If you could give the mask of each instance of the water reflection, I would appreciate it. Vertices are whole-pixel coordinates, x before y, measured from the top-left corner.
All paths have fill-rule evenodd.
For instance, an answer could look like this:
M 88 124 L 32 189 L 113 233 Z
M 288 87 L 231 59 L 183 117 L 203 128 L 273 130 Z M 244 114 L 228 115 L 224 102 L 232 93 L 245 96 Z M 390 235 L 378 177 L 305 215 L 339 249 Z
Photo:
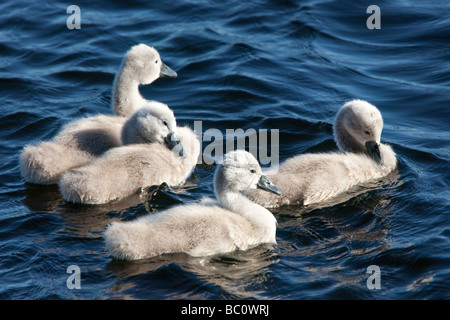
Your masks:
M 374 186 L 371 190 L 358 190 L 347 196 L 351 199 L 337 205 L 321 208 L 300 208 L 284 207 L 273 211 L 278 220 L 277 238 L 278 246 L 263 245 L 244 252 L 234 252 L 218 256 L 197 258 L 182 254 L 172 254 L 139 261 L 126 262 L 111 261 L 105 269 L 115 275 L 115 284 L 111 292 L 118 296 L 125 295 L 129 297 L 129 292 L 134 292 L 133 298 L 148 298 L 149 293 L 136 293 L 136 287 L 149 289 L 177 287 L 177 290 L 166 295 L 167 299 L 201 299 L 210 298 L 213 291 L 217 297 L 242 299 L 249 298 L 263 299 L 280 277 L 274 280 L 274 274 L 283 274 L 288 271 L 292 275 L 295 269 L 298 277 L 295 282 L 304 284 L 309 282 L 313 286 L 325 286 L 331 292 L 346 288 L 349 297 L 360 297 L 368 292 L 364 282 L 367 278 L 365 271 L 370 264 L 370 258 L 390 249 L 390 242 L 386 238 L 391 228 L 392 217 L 395 213 L 392 193 L 400 184 L 397 173 Z M 282 298 L 298 295 L 293 285 L 292 290 L 287 290 Z M 348 268 L 347 264 L 355 265 L 357 268 Z
M 236 252 L 210 257 L 197 258 L 182 254 L 171 254 L 138 261 L 125 262 L 111 260 L 105 255 L 105 272 L 110 275 L 111 285 L 105 294 L 114 298 L 132 299 L 149 298 L 160 298 L 162 294 L 168 299 L 208 299 L 212 297 L 230 299 L 264 299 L 272 291 L 278 291 L 272 286 L 281 280 L 283 274 L 290 274 L 292 286 L 280 298 L 298 297 L 295 284 L 309 283 L 316 288 L 324 287 L 331 291 L 350 286 L 356 290 L 345 291 L 352 297 L 361 297 L 361 290 L 365 288 L 366 268 L 371 264 L 370 259 L 390 249 L 391 243 L 387 236 L 392 229 L 392 218 L 395 214 L 394 190 L 403 184 L 397 171 L 382 180 L 348 192 L 324 204 L 304 207 L 288 206 L 272 210 L 278 221 L 277 246 L 263 245 L 244 252 Z M 25 185 L 23 202 L 31 211 L 57 213 L 64 221 L 61 231 L 80 237 L 101 238 L 104 228 L 113 221 L 133 219 L 181 202 L 190 202 L 205 194 L 205 186 L 197 185 L 198 179 L 195 175 L 184 188 L 174 189 L 159 187 L 146 188 L 141 192 L 118 202 L 102 205 L 76 205 L 65 203 L 56 186 L 43 186 Z M 210 178 L 213 170 L 206 170 L 202 180 Z M 152 297 L 152 291 L 159 293 Z
M 56 185 L 42 186 L 38 185 L 26 184 L 24 189 L 25 197 L 22 202 L 31 212 L 40 212 L 57 213 L 65 220 L 65 228 L 69 228 L 76 236 L 97 236 L 107 225 L 113 221 L 134 219 L 137 216 L 150 213 L 188 200 L 192 198 L 189 192 L 190 189 L 197 188 L 195 184 L 190 181 L 181 188 L 168 189 L 165 185 L 148 187 L 122 200 L 100 205 L 84 205 L 68 203 L 63 199 Z
M 288 217 L 299 216 L 319 210 L 332 207 L 340 204 L 344 205 L 348 202 L 352 203 L 352 199 L 358 199 L 359 196 L 363 196 L 368 194 L 372 191 L 377 190 L 381 192 L 386 192 L 386 194 L 390 194 L 394 188 L 404 184 L 400 179 L 400 174 L 398 170 L 395 170 L 378 181 L 373 182 L 369 182 L 351 189 L 346 192 L 340 194 L 335 197 L 319 203 L 312 204 L 305 206 L 285 206 L 271 210 L 282 217 L 286 216 Z M 374 204 L 378 203 L 375 199 L 373 203 Z
M 170 254 L 137 261 L 112 261 L 107 265 L 106 270 L 111 271 L 115 276 L 116 285 L 111 290 L 116 295 L 128 295 L 127 291 L 137 286 L 154 288 L 159 281 L 165 282 L 164 286 L 177 288 L 176 292 L 172 292 L 165 298 L 172 299 L 204 299 L 210 297 L 212 286 L 224 298 L 244 299 L 249 298 L 264 298 L 264 292 L 270 284 L 271 272 L 270 265 L 279 262 L 279 258 L 272 245 L 261 245 L 246 251 L 240 251 L 207 257 L 194 257 L 184 254 Z M 197 290 L 191 290 L 194 286 Z
M 371 189 L 361 189 L 334 200 L 324 207 L 317 206 L 305 208 L 283 207 L 274 211 L 278 221 L 277 235 L 279 240 L 277 249 L 282 260 L 281 267 L 289 270 L 291 274 L 293 269 L 298 270 L 298 281 L 303 284 L 308 283 L 317 289 L 325 287 L 331 297 L 333 292 L 345 288 L 349 298 L 360 298 L 368 294 L 365 282 L 367 278 L 366 269 L 377 258 L 379 254 L 390 250 L 394 244 L 388 235 L 393 233 L 396 227 L 393 222 L 396 211 L 395 191 L 403 182 L 399 180 L 397 171 L 378 184 L 374 184 Z

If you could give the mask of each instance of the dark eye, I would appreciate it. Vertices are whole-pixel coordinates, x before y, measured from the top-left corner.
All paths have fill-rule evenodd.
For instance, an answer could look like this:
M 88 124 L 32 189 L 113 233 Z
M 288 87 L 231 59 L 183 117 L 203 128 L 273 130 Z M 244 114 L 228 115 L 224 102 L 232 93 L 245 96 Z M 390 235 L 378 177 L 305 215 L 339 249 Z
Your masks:
M 365 134 L 370 135 L 370 132 L 369 131 L 365 131 Z
M 168 125 L 167 121 L 163 121 L 163 123 L 165 126 L 169 126 Z
M 255 169 L 251 169 L 250 172 L 252 173 L 256 173 L 256 170 Z
M 155 64 L 158 64 L 159 60 L 155 60 Z

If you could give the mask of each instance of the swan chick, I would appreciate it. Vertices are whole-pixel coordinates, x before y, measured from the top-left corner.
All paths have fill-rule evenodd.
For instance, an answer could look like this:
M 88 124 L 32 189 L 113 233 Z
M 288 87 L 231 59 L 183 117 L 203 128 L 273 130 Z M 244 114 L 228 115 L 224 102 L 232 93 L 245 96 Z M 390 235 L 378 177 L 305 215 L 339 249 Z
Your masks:
M 279 193 L 278 189 L 262 174 L 259 164 L 251 154 L 242 150 L 237 150 L 226 154 L 223 163 L 218 165 L 215 174 L 214 182 L 215 194 L 220 205 L 209 205 L 193 204 L 181 205 L 127 222 L 113 222 L 107 228 L 104 234 L 107 252 L 115 259 L 132 260 L 142 259 L 169 253 L 186 253 L 192 256 L 205 256 L 229 252 L 236 250 L 245 250 L 263 243 L 276 243 L 276 219 L 268 210 L 252 202 L 240 192 L 247 189 L 262 188 L 267 191 Z
M 352 100 L 342 106 L 336 116 L 333 129 L 336 142 L 341 152 L 301 154 L 288 159 L 280 165 L 278 171 L 268 175 L 269 179 L 279 187 L 282 192 L 281 196 L 268 195 L 257 190 L 248 193 L 248 198 L 265 207 L 278 207 L 284 205 L 303 205 L 316 204 L 332 198 L 354 187 L 383 178 L 397 167 L 397 161 L 395 153 L 389 145 L 380 143 L 383 121 L 381 114 L 376 107 L 363 100 Z
M 172 111 L 164 104 L 152 102 L 139 110 L 129 118 L 123 126 L 122 137 L 124 145 L 109 150 L 104 154 L 85 165 L 68 171 L 63 174 L 59 183 L 59 189 L 64 199 L 69 202 L 88 204 L 100 204 L 124 198 L 147 186 L 158 185 L 164 182 L 171 186 L 178 186 L 184 183 L 194 169 L 200 153 L 200 143 L 194 132 L 189 127 L 177 127 L 175 118 Z
M 136 111 L 125 123 L 122 130 L 121 139 L 123 145 L 156 143 L 165 144 L 169 149 L 177 152 L 181 156 L 185 155 L 182 144 L 176 132 L 177 128 L 175 117 L 172 110 L 167 105 L 157 102 L 150 102 L 145 106 Z
M 343 152 L 349 152 L 364 153 L 370 156 L 376 163 L 381 163 L 380 144 L 381 134 L 383 127 L 383 121 L 381 113 L 376 107 L 365 101 L 361 100 L 353 100 L 346 103 L 341 107 L 336 116 L 333 128 L 333 132 L 336 143 L 339 149 Z
M 19 156 L 19 163 L 22 177 L 29 183 L 45 185 L 57 184 L 62 174 L 68 170 L 82 165 L 101 155 L 108 150 L 121 145 L 121 133 L 122 127 L 126 119 L 122 117 L 100 115 L 98 116 L 80 119 L 66 124 L 58 134 L 51 141 L 41 141 L 35 144 L 31 144 L 24 147 Z
M 57 184 L 62 174 L 68 170 L 75 168 L 87 163 L 110 149 L 121 145 L 121 136 L 122 126 L 131 114 L 145 104 L 149 102 L 139 94 L 139 84 L 150 84 L 161 76 L 176 77 L 176 73 L 161 61 L 160 55 L 155 49 L 144 44 L 139 44 L 131 48 L 126 54 L 114 81 L 113 92 L 113 106 L 116 116 L 110 116 L 102 115 L 75 120 L 65 125 L 55 138 L 51 140 L 28 145 L 24 147 L 19 157 L 19 162 L 22 176 L 26 182 L 45 185 Z
M 139 91 L 139 84 L 145 85 L 150 84 L 160 77 L 169 77 L 176 78 L 178 74 L 162 62 L 160 55 L 156 49 L 145 44 L 140 44 L 134 46 L 127 52 L 122 61 L 120 69 L 115 78 L 113 88 L 113 108 L 116 115 L 121 116 L 128 117 L 144 104 L 148 101 L 142 97 Z

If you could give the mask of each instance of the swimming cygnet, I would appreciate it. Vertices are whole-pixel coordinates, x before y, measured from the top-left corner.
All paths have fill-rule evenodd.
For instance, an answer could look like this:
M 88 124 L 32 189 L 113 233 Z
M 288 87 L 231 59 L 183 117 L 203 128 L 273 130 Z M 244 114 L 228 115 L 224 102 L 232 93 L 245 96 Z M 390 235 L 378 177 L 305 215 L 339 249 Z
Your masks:
M 161 76 L 177 77 L 177 74 L 162 62 L 158 52 L 153 48 L 142 43 L 131 48 L 124 57 L 121 67 L 114 81 L 113 98 L 113 106 L 116 116 L 102 115 L 76 120 L 64 126 L 57 136 L 50 141 L 46 141 L 24 147 L 19 159 L 22 175 L 27 182 L 38 184 L 56 184 L 65 171 L 82 165 L 92 160 L 111 148 L 119 146 L 122 126 L 129 115 L 149 101 L 145 100 L 139 93 L 139 84 L 150 84 Z
M 282 190 L 282 195 L 278 196 L 269 195 L 256 190 L 248 193 L 250 199 L 266 207 L 278 207 L 284 205 L 306 205 L 322 202 L 348 190 L 353 187 L 377 180 L 387 175 L 395 169 L 397 165 L 396 155 L 390 146 L 379 143 L 383 126 L 383 120 L 381 114 L 377 108 L 365 101 L 359 100 L 353 100 L 344 104 L 337 114 L 333 129 L 336 142 L 341 152 L 321 153 L 313 153 L 298 155 L 291 158 L 282 163 L 277 171 L 266 175 Z
M 164 104 L 159 103 L 160 107 L 155 107 L 156 101 L 135 112 L 123 126 L 122 137 L 123 146 L 110 149 L 101 156 L 80 167 L 72 169 L 63 174 L 59 183 L 59 189 L 66 201 L 75 203 L 94 204 L 101 204 L 126 197 L 147 186 L 158 185 L 164 182 L 171 186 L 178 186 L 185 182 L 194 169 L 200 152 L 200 143 L 194 132 L 189 127 L 176 127 L 176 121 L 172 111 Z
M 133 47 L 128 51 L 123 60 L 120 69 L 115 78 L 113 89 L 113 105 L 114 113 L 118 116 L 128 117 L 148 101 L 142 97 L 139 91 L 139 84 L 147 85 L 152 83 L 160 77 L 168 77 L 177 78 L 177 73 L 163 63 L 157 50 L 144 44 L 140 44 Z
M 251 201 L 242 194 L 242 190 L 261 188 L 278 194 L 279 190 L 262 174 L 261 169 L 256 159 L 248 152 L 241 150 L 236 150 L 226 154 L 223 163 L 219 164 L 216 170 L 214 184 L 215 192 L 219 205 L 190 204 L 177 206 L 127 222 L 113 222 L 105 232 L 106 249 L 113 258 L 127 260 L 133 260 L 147 258 L 168 253 L 186 253 L 192 256 L 205 256 L 239 250 L 245 250 L 263 243 L 276 243 L 276 220 L 272 213 Z

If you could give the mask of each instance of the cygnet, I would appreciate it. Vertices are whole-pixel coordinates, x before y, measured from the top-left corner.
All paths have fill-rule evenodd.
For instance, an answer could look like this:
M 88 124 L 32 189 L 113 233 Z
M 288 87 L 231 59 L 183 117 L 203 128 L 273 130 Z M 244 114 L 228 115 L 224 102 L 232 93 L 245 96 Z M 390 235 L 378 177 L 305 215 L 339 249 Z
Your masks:
M 169 253 L 186 253 L 192 256 L 206 256 L 240 250 L 245 250 L 263 243 L 276 243 L 276 220 L 272 213 L 251 201 L 243 195 L 241 191 L 259 188 L 279 194 L 281 192 L 262 173 L 257 160 L 248 152 L 241 150 L 236 150 L 226 154 L 222 163 L 218 165 L 215 173 L 214 188 L 219 205 L 203 205 L 198 203 L 181 205 L 127 222 L 114 222 L 108 226 L 104 234 L 107 252 L 115 259 L 131 260 L 141 259 Z
M 128 51 L 123 60 L 120 69 L 115 78 L 113 88 L 113 108 L 115 115 L 119 116 L 128 117 L 143 105 L 148 102 L 140 93 L 139 88 L 139 84 L 147 85 L 152 83 L 160 77 L 168 77 L 177 78 L 177 73 L 163 63 L 157 50 L 144 44 L 140 44 L 133 47 Z
M 110 149 L 101 156 L 82 166 L 68 171 L 62 175 L 59 185 L 59 189 L 66 201 L 75 203 L 94 204 L 100 204 L 124 198 L 136 192 L 142 188 L 166 182 L 170 186 L 178 186 L 184 183 L 194 169 L 200 153 L 200 143 L 194 132 L 189 127 L 177 127 L 175 118 L 172 111 L 164 104 L 153 102 L 135 112 L 123 126 L 122 134 L 123 146 Z
M 269 208 L 278 207 L 284 205 L 305 205 L 316 204 L 332 198 L 354 187 L 383 178 L 397 167 L 396 155 L 390 146 L 380 143 L 380 139 L 383 126 L 383 120 L 380 112 L 376 107 L 363 100 L 352 100 L 342 106 L 336 116 L 333 129 L 336 142 L 341 152 L 303 154 L 292 157 L 280 165 L 277 172 L 267 173 L 268 177 L 281 189 L 282 195 L 277 196 L 264 193 L 255 190 L 247 194 L 249 198 L 259 204 Z
M 142 97 L 139 92 L 139 84 L 150 84 L 161 76 L 175 77 L 178 75 L 162 62 L 159 54 L 155 49 L 144 44 L 134 46 L 126 53 L 119 71 L 114 80 L 113 99 L 113 106 L 116 116 L 100 115 L 76 120 L 64 126 L 57 136 L 50 141 L 44 141 L 24 147 L 19 159 L 22 175 L 27 182 L 38 184 L 57 184 L 63 172 L 78 167 L 92 160 L 111 148 L 119 146 L 122 126 L 128 117 L 139 108 L 149 102 Z

